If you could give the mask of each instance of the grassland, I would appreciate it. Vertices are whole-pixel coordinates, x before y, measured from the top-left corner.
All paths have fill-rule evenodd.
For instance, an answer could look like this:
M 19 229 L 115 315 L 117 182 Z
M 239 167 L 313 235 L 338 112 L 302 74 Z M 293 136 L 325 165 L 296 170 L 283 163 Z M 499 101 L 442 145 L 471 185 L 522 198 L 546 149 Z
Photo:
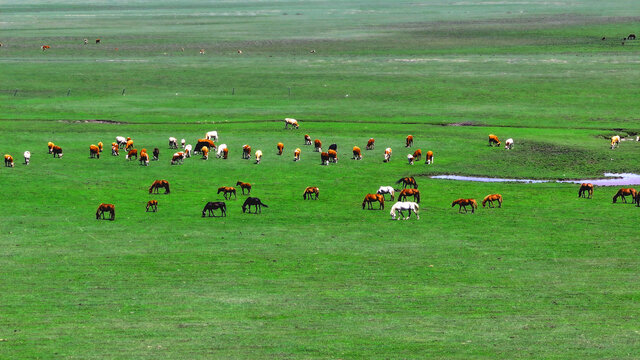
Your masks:
M 604 172 L 638 172 L 638 143 L 626 141 L 615 151 L 609 150 L 607 136 L 640 133 L 637 115 L 639 42 L 618 40 L 632 32 L 639 33 L 636 3 L 628 1 L 521 2 L 253 1 L 235 2 L 161 1 L 69 3 L 29 1 L 0 4 L 0 134 L 0 152 L 20 157 L 24 150 L 32 151 L 32 165 L 0 169 L 1 317 L 0 358 L 558 358 L 636 358 L 640 350 L 638 321 L 639 265 L 634 205 L 610 204 L 615 188 L 597 188 L 593 200 L 577 199 L 575 184 L 481 184 L 429 179 L 431 174 L 461 174 L 530 178 L 574 179 L 600 176 Z M 363 195 L 409 174 L 417 177 L 423 197 L 420 221 L 390 221 L 388 211 L 361 211 Z M 181 166 L 169 165 L 168 136 L 195 140 L 214 128 L 231 150 L 229 161 L 189 159 Z M 227 219 L 202 219 L 199 212 L 206 201 L 222 200 L 214 190 L 239 180 L 254 183 L 253 193 L 270 206 L 260 215 L 241 214 L 242 195 L 230 202 Z M 131 136 L 139 148 L 161 148 L 161 160 L 147 167 L 105 154 L 98 160 L 88 159 L 88 144 L 113 141 L 116 135 Z M 480 197 L 497 191 L 505 197 L 505 207 L 460 216 L 449 204 L 457 197 Z M 321 167 L 318 155 L 302 145 L 302 134 L 340 145 L 337 165 Z M 415 135 L 415 148 L 435 151 L 435 165 L 406 165 L 405 135 Z M 93 220 L 99 202 L 116 203 L 116 222 Z M 266 153 L 261 165 L 240 159 L 240 146 L 246 143 Z M 486 147 L 488 133 L 517 140 L 513 151 Z M 377 149 L 365 152 L 363 161 L 350 161 L 351 146 L 364 146 L 368 137 L 376 137 Z M 148 195 L 147 188 L 154 179 L 168 179 L 172 185 L 171 195 Z M 303 202 L 301 195 L 305 186 L 320 186 L 320 200 Z M 47 140 L 63 146 L 65 157 L 53 160 L 46 152 Z M 282 130 L 284 116 L 300 118 L 301 130 Z M 159 213 L 144 213 L 144 206 L 151 197 L 160 200 Z M 394 160 L 383 165 L 382 152 L 387 145 L 394 149 Z M 291 162 L 294 148 L 303 147 L 302 161 Z M 101 37 L 103 44 L 82 46 L 82 40 Z M 275 156 L 275 143 L 285 143 L 285 156 Z M 45 42 L 53 48 L 45 53 L 38 48 Z

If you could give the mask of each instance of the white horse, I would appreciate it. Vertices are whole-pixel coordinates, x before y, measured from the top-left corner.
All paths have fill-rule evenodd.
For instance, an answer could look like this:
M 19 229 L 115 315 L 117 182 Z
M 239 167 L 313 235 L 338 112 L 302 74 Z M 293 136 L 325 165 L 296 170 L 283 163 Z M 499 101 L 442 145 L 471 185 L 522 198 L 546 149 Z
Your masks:
M 116 142 L 120 148 L 122 148 L 126 145 L 127 141 L 128 140 L 124 137 L 120 136 L 116 136 Z
M 394 198 L 395 190 L 392 186 L 382 186 L 378 189 L 377 194 L 380 194 L 384 196 L 385 194 L 389 194 L 391 195 L 391 199 L 393 202 Z
M 169 148 L 172 149 L 176 149 L 178 148 L 177 143 L 177 139 L 174 137 L 169 137 Z
M 261 159 L 262 155 L 262 151 L 261 150 L 257 150 L 255 153 L 256 160 L 256 164 L 260 164 Z
M 223 157 L 224 149 L 227 149 L 227 145 L 225 144 L 221 144 L 219 147 L 218 145 L 216 157 L 219 158 Z
M 512 138 L 510 138 L 506 140 L 505 145 L 505 149 L 512 149 L 513 145 L 514 142 Z
M 386 148 L 385 151 L 384 158 L 383 162 L 389 162 L 392 154 L 392 149 L 390 148 Z
M 26 165 L 28 165 L 30 161 L 31 153 L 29 151 L 25 151 L 23 155 L 24 155 L 25 166 Z
M 190 144 L 186 145 L 184 150 L 185 156 L 186 157 L 188 158 L 191 157 L 192 153 L 192 146 L 193 145 Z
M 211 140 L 217 141 L 218 139 L 218 135 L 217 131 L 209 131 L 208 133 L 207 131 L 205 138 Z
M 403 217 L 405 221 L 410 218 L 412 212 L 416 213 L 416 217 L 419 221 L 419 205 L 414 202 L 396 202 L 392 207 L 390 213 L 392 220 L 396 220 L 396 212 L 400 213 L 400 217 Z M 404 216 L 403 211 L 410 211 L 407 217 Z
M 299 127 L 297 120 L 292 118 L 286 118 L 284 119 L 285 123 L 285 129 L 287 129 L 290 124 L 293 128 L 298 129 Z

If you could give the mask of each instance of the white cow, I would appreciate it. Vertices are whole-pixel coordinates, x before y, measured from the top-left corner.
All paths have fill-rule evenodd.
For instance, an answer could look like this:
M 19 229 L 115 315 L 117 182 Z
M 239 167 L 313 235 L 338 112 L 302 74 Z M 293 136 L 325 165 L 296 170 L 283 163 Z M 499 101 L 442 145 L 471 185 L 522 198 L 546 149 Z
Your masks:
M 220 144 L 222 145 L 218 146 L 216 157 L 219 158 L 221 158 L 222 157 L 224 153 L 224 149 L 227 149 L 227 145 L 225 144 Z
M 211 140 L 217 141 L 218 139 L 218 135 L 217 131 L 209 131 L 208 133 L 207 131 L 205 138 Z
M 26 165 L 28 165 L 30 161 L 31 153 L 29 151 L 25 151 L 23 155 L 24 155 L 25 166 Z

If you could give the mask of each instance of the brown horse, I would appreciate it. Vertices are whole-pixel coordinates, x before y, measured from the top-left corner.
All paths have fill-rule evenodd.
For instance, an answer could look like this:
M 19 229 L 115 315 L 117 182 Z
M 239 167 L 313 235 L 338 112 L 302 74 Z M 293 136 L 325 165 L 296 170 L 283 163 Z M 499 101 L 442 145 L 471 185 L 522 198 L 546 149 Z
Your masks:
M 400 179 L 395 183 L 397 184 L 402 183 L 403 187 L 403 188 L 412 187 L 416 189 L 418 188 L 418 185 L 415 179 L 411 176 L 412 177 L 405 177 Z
M 53 148 L 55 144 L 52 142 L 48 142 L 47 147 L 48 145 L 48 153 L 51 154 L 52 154 Z
M 305 134 L 304 137 L 304 145 L 311 145 L 311 139 L 309 135 L 307 134 Z
M 327 153 L 329 158 L 329 162 L 333 163 L 337 163 L 338 160 L 337 153 L 335 150 L 329 150 Z
M 420 203 L 420 194 L 419 190 L 415 189 L 403 189 L 400 193 L 398 197 L 398 201 L 403 202 L 401 201 L 406 201 L 406 197 L 413 196 L 414 200 L 414 202 L 419 203 Z
M 495 207 L 493 204 L 494 201 L 497 201 L 499 205 L 498 207 L 501 207 L 502 203 L 503 200 L 501 195 L 499 194 L 490 194 L 485 197 L 482 202 L 482 205 L 484 208 L 487 202 L 489 203 L 489 207 L 491 208 Z
M 426 155 L 426 159 L 425 164 L 433 164 L 433 162 L 434 156 L 432 151 L 427 151 Z
M 579 190 L 578 197 L 581 197 L 592 198 L 593 194 L 594 188 L 593 184 L 589 183 L 582 183 Z
M 421 149 L 417 149 L 413 154 L 413 157 L 415 161 L 417 161 L 421 160 L 422 154 L 422 153 Z
M 208 160 L 209 154 L 209 148 L 206 146 L 201 147 L 202 159 L 207 160 Z
M 147 152 L 145 151 L 143 152 L 141 152 L 139 159 L 140 165 L 147 166 L 149 165 L 149 156 Z
M 318 199 L 319 195 L 319 188 L 317 187 L 307 187 L 304 192 L 303 195 L 303 199 L 306 200 L 307 198 L 310 199 Z M 314 196 L 315 194 L 315 198 Z
M 130 149 L 127 154 L 125 158 L 129 160 L 131 160 L 134 156 L 137 160 L 138 156 L 138 150 L 136 149 Z
M 112 145 L 112 156 L 119 156 L 119 147 L 116 145 Z
M 277 155 L 282 155 L 284 147 L 284 144 L 280 142 L 277 145 Z
M 380 205 L 379 209 L 382 210 L 384 209 L 384 196 L 379 194 L 367 194 L 364 199 L 362 205 L 362 209 L 365 209 L 365 204 L 369 205 L 368 206 L 368 209 L 372 210 L 373 208 L 372 203 L 377 201 Z
M 115 207 L 113 204 L 109 204 L 101 203 L 98 208 L 96 214 L 96 219 L 101 219 L 99 218 L 105 219 L 104 214 L 105 212 L 109 212 L 110 216 L 111 217 L 107 220 L 113 221 L 115 218 Z
M 613 198 L 613 203 L 616 203 L 618 197 L 622 197 L 623 202 L 627 203 L 625 196 L 632 196 L 633 202 L 634 204 L 635 202 L 637 192 L 636 189 L 632 188 L 621 188 L 616 194 Z
M 322 148 L 322 143 L 319 139 L 315 139 L 314 142 L 315 150 L 313 151 L 318 152 L 322 152 L 321 146 Z
M 413 144 L 413 137 L 412 135 L 408 135 L 406 139 L 406 147 L 411 147 Z
M 366 148 L 366 150 L 374 150 L 375 144 L 375 140 L 374 138 L 370 138 L 367 143 Z
M 251 155 L 251 146 L 247 145 L 243 145 L 243 149 L 242 156 L 243 159 L 250 159 Z
M 166 180 L 155 180 L 149 189 L 149 194 L 151 194 L 155 189 L 155 193 L 158 193 L 160 188 L 164 188 L 165 190 L 165 194 L 169 194 L 170 193 L 170 189 L 169 182 Z
M 223 192 L 223 197 L 228 200 L 228 198 L 229 200 L 232 193 L 237 200 L 237 198 L 236 189 L 233 187 L 219 187 L 217 193 L 217 194 L 221 194 L 219 193 Z
M 14 167 L 14 160 L 12 156 L 8 154 L 6 154 L 5 156 L 4 154 L 4 159 L 5 167 Z
M 327 152 L 322 152 L 321 155 L 321 165 L 328 165 L 329 163 L 329 156 Z
M 250 183 L 240 182 L 242 181 L 237 181 L 236 186 L 240 186 L 242 190 L 242 191 L 243 196 L 246 188 L 247 191 L 247 193 L 249 196 L 252 188 L 252 186 Z
M 489 137 L 489 146 L 491 146 L 491 148 L 494 144 L 499 147 L 501 143 L 496 135 L 490 134 Z
M 61 147 L 56 145 L 54 145 L 51 150 L 54 158 L 61 158 L 63 155 L 63 151 Z
M 149 212 L 151 208 L 151 212 L 157 212 L 157 208 L 158 202 L 157 200 L 149 200 L 146 206 L 146 212 Z
M 358 146 L 354 146 L 353 149 L 353 158 L 351 159 L 360 160 L 362 159 L 361 149 Z
M 100 152 L 104 151 L 103 150 L 103 144 L 102 142 L 98 142 L 97 146 L 98 146 Z
M 185 157 L 185 153 L 183 152 L 178 152 L 173 154 L 172 159 L 170 163 L 171 165 L 182 164 L 183 164 Z
M 294 152 L 294 161 L 299 161 L 300 159 L 300 155 L 301 151 L 300 148 L 296 148 Z
M 128 140 L 125 147 L 125 150 L 129 151 L 129 150 L 133 149 L 134 143 L 134 141 L 132 140 Z
M 202 211 L 202 217 L 205 217 L 205 213 L 208 213 L 209 218 L 211 216 L 215 217 L 215 215 L 213 212 L 213 210 L 221 209 L 221 216 L 227 217 L 226 216 L 226 203 L 222 202 L 208 202 L 205 206 Z
M 459 214 L 461 211 L 463 207 L 466 214 L 467 211 L 466 206 L 471 206 L 471 212 L 474 213 L 474 210 L 478 208 L 478 205 L 475 199 L 461 199 L 463 198 L 453 201 L 452 206 L 453 208 L 455 205 L 459 205 Z
M 100 150 L 98 146 L 92 144 L 91 146 L 90 144 L 90 158 L 95 158 L 99 159 L 100 155 Z

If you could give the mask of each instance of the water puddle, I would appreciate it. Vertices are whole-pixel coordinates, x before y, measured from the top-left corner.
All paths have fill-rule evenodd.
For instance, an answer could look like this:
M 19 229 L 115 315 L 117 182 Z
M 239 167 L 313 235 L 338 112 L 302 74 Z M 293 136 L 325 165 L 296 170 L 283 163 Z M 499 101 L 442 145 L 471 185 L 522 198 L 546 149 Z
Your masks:
M 604 173 L 605 178 L 599 179 L 569 180 L 545 180 L 523 179 L 496 178 L 452 175 L 441 175 L 431 176 L 431 178 L 464 181 L 489 182 L 508 182 L 531 183 L 544 183 L 548 182 L 567 183 L 591 183 L 596 186 L 619 186 L 640 185 L 640 174 L 628 173 Z

